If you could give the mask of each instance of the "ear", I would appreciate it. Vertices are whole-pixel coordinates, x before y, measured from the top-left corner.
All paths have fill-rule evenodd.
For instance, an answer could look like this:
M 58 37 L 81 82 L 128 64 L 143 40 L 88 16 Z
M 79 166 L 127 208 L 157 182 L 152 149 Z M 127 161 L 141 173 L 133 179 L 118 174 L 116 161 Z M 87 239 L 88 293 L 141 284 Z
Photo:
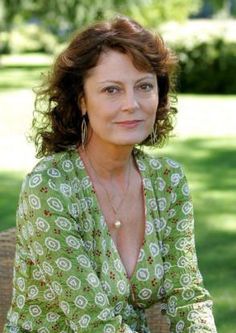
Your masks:
M 83 116 L 85 115 L 87 111 L 86 106 L 85 98 L 84 95 L 82 95 L 78 97 L 78 103 L 81 110 Z

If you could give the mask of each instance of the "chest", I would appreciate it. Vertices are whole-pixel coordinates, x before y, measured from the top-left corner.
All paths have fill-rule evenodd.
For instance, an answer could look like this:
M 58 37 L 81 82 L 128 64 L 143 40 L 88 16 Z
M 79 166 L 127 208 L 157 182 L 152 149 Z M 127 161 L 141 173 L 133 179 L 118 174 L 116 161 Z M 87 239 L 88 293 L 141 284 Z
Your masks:
M 107 200 L 101 193 L 100 198 L 100 205 L 105 217 L 106 222 L 111 236 L 115 245 L 120 256 L 121 261 L 129 278 L 131 276 L 135 269 L 140 250 L 143 244 L 145 231 L 145 206 L 144 199 L 143 190 L 141 182 L 138 182 L 137 186 L 135 191 L 131 191 L 121 208 L 117 213 L 117 217 L 121 222 L 121 227 L 117 229 L 113 226 L 115 221 L 113 212 L 107 204 Z
M 145 229 L 145 218 L 144 211 L 141 198 L 139 203 L 138 203 L 129 208 L 127 215 L 127 219 L 120 229 L 111 231 L 111 235 L 119 253 L 122 262 L 126 270 L 128 277 L 131 277 L 136 265 L 140 250 L 143 244 Z

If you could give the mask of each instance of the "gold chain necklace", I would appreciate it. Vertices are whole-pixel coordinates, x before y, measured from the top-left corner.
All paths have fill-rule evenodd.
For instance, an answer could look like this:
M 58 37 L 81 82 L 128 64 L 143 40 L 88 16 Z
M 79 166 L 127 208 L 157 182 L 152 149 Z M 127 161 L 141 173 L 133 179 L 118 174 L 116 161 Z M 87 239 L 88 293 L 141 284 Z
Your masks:
M 93 171 L 94 175 L 95 175 L 96 179 L 105 193 L 112 208 L 115 219 L 115 221 L 113 224 L 116 229 L 118 229 L 122 226 L 122 222 L 121 221 L 118 217 L 117 218 L 119 209 L 121 208 L 127 195 L 130 181 L 130 171 L 131 167 L 130 164 L 132 163 L 129 163 L 128 178 L 128 180 L 126 188 L 117 208 L 115 208 L 110 196 L 110 195 L 105 185 L 102 184 L 89 157 L 87 153 L 86 152 L 86 156 L 90 166 Z

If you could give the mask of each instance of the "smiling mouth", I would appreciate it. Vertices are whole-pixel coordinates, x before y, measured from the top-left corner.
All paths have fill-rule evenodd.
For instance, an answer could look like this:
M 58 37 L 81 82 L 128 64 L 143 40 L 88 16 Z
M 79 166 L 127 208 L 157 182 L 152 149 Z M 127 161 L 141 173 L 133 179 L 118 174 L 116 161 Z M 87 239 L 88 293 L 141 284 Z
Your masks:
M 126 120 L 128 121 L 124 121 L 116 122 L 116 124 L 121 126 L 123 127 L 130 128 L 134 128 L 140 124 L 140 123 L 144 121 L 142 120 Z
M 127 124 L 128 125 L 137 124 L 143 121 L 141 120 L 129 120 L 125 121 L 121 121 L 116 123 L 119 124 L 124 125 L 122 124 L 126 125 Z

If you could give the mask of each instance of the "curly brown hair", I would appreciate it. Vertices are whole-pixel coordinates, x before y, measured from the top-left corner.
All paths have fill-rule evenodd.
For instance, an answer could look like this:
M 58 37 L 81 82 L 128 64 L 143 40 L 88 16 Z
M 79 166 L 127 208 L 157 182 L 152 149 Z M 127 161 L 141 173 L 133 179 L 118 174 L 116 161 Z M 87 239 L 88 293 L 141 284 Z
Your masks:
M 112 49 L 129 55 L 135 67 L 140 70 L 145 70 L 156 74 L 159 91 L 159 102 L 156 114 L 156 118 L 154 126 L 157 132 L 157 139 L 154 144 L 150 134 L 140 145 L 144 145 L 161 146 L 165 142 L 173 128 L 173 115 L 178 111 L 174 105 L 176 100 L 174 90 L 177 61 L 176 56 L 169 50 L 160 36 L 146 29 L 128 17 L 118 16 L 109 21 L 96 23 L 90 26 L 76 34 L 67 47 L 57 58 L 51 70 L 45 78 L 41 86 L 35 90 L 36 94 L 34 117 L 33 116 L 31 139 L 35 144 L 36 148 L 36 155 L 38 158 L 49 154 L 66 150 L 71 146 L 76 145 L 81 145 L 81 132 L 82 112 L 78 102 L 78 98 L 83 95 L 84 80 L 90 69 L 96 66 L 101 54 L 108 49 Z M 170 104 L 170 96 L 174 97 Z

